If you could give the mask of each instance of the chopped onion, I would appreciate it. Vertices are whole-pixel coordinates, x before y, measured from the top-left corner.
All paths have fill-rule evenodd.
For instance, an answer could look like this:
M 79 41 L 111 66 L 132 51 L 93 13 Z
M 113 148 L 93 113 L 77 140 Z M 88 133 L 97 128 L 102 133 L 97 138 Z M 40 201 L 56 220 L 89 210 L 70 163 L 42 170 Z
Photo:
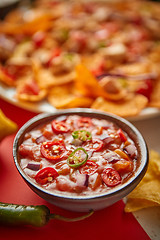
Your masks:
M 157 74 L 154 72 L 150 72 L 152 73 L 147 73 L 135 75 L 129 75 L 121 74 L 104 73 L 95 77 L 99 80 L 100 80 L 105 77 L 110 76 L 116 78 L 123 78 L 127 80 L 133 80 L 137 81 L 137 80 L 141 81 L 149 79 L 153 80 L 157 78 Z
M 124 149 L 126 153 L 127 153 L 129 157 L 133 158 L 135 155 L 137 151 L 136 148 L 134 144 L 129 144 L 131 145 L 127 145 Z
M 71 143 L 72 144 L 75 146 L 81 146 L 83 142 L 84 141 L 82 141 L 78 139 L 73 139 Z
M 77 174 L 77 185 L 79 186 L 83 186 L 87 187 L 88 185 L 88 180 L 89 176 L 86 174 Z
M 41 167 L 41 163 L 37 162 L 29 162 L 27 166 L 27 168 L 34 171 L 38 171 Z
M 43 135 L 39 136 L 37 139 L 36 137 L 36 142 L 37 144 L 42 143 L 46 141 L 45 137 Z
M 117 153 L 113 152 L 109 152 L 103 155 L 104 159 L 108 161 L 110 163 L 111 162 L 115 162 L 120 160 L 120 157 Z

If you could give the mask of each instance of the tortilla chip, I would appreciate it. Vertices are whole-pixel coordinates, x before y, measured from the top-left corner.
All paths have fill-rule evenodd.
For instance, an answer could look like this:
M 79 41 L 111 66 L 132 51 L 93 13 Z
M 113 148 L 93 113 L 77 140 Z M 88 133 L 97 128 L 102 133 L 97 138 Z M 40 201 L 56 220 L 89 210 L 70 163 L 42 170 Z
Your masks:
M 76 88 L 80 91 L 83 96 L 90 97 L 98 97 L 100 96 L 105 98 L 109 98 L 109 96 L 105 91 L 100 85 L 96 79 L 92 74 L 83 64 L 79 64 L 78 66 L 77 64 L 76 71 L 77 75 L 76 80 Z
M 143 109 L 147 106 L 148 101 L 147 98 L 142 95 L 137 95 L 135 96 L 130 98 L 122 101 L 112 102 L 105 99 L 101 97 L 98 97 L 93 103 L 91 107 L 92 108 L 100 110 L 107 112 L 110 112 L 114 114 L 118 115 L 122 117 L 129 117 L 138 115 L 141 111 Z
M 132 198 L 131 200 L 130 197 L 127 201 L 127 203 L 125 207 L 125 212 L 132 212 L 137 211 L 141 209 L 150 207 L 159 206 L 159 204 L 155 202 L 144 199 L 138 199 L 140 198 L 134 199 Z
M 50 91 L 48 95 L 48 99 L 49 103 L 55 107 L 55 108 L 59 109 L 66 108 L 83 107 L 90 107 L 93 101 L 91 98 L 85 97 L 75 94 L 75 90 L 73 86 L 69 85 L 64 86 L 62 88 L 61 86 L 53 87 Z
M 51 22 L 52 16 L 49 12 L 45 12 L 39 12 L 38 14 L 35 12 L 32 13 L 35 14 L 35 18 L 30 21 L 26 22 L 8 22 L 0 23 L 0 32 L 6 34 L 14 35 L 19 34 L 27 34 L 31 35 L 38 31 L 46 31 L 51 27 L 53 23 Z
M 129 63 L 127 64 L 118 66 L 114 71 L 116 73 L 123 74 L 128 76 L 132 76 L 141 74 L 148 73 L 152 72 L 152 67 L 153 67 L 149 61 L 145 61 L 143 62 Z
M 152 94 L 151 97 L 149 104 L 150 107 L 155 107 L 160 108 L 160 78 L 159 81 L 157 81 Z
M 47 93 L 47 90 L 45 89 L 40 89 L 38 85 L 37 86 L 37 91 L 38 89 L 37 93 L 33 94 L 30 92 L 31 93 L 27 93 L 25 90 L 26 86 L 31 86 L 32 84 L 32 82 L 36 84 L 36 81 L 33 80 L 28 77 L 27 78 L 20 81 L 18 85 L 16 91 L 15 97 L 20 100 L 22 101 L 33 102 L 38 102 L 42 100 L 46 97 Z
M 34 73 L 36 76 L 37 81 L 40 88 L 48 88 L 59 85 L 63 85 L 71 82 L 75 79 L 76 75 L 75 71 L 72 71 L 68 73 L 62 74 L 56 76 L 54 75 L 47 69 L 42 68 L 42 67 L 38 62 L 34 61 L 33 64 L 33 69 Z
M 160 157 L 159 153 L 155 152 L 154 150 L 150 151 L 150 157 L 148 169 L 143 179 L 142 180 L 138 185 L 127 197 L 127 202 L 125 207 L 125 211 L 127 212 L 131 212 L 139 210 L 143 208 L 145 208 L 155 206 L 160 206 Z
M 0 66 L 0 82 L 2 82 L 7 85 L 10 86 L 15 86 L 16 82 L 14 78 L 10 75 L 8 73 L 5 69 Z

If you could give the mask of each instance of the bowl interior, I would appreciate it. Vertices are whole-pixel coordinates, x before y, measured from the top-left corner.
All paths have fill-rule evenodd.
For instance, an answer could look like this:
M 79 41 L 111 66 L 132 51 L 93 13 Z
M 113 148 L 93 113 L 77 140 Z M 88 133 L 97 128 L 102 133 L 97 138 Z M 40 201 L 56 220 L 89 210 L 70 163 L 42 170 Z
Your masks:
M 24 179 L 31 187 L 50 195 L 55 197 L 55 196 L 64 198 L 73 199 L 87 199 L 110 196 L 117 194 L 122 191 L 123 191 L 132 185 L 136 186 L 140 181 L 143 177 L 146 171 L 148 163 L 148 149 L 146 143 L 141 134 L 131 123 L 124 119 L 120 117 L 116 116 L 112 114 L 104 113 L 98 111 L 94 111 L 91 109 L 81 109 L 71 109 L 60 111 L 55 112 L 57 113 L 49 114 L 40 114 L 28 121 L 18 132 L 15 138 L 13 145 L 13 155 L 16 167 L 21 175 Z M 42 124 L 49 122 L 54 119 L 64 115 L 76 115 L 92 117 L 92 118 L 105 119 L 113 122 L 117 125 L 128 134 L 128 135 L 134 142 L 137 148 L 138 153 L 139 157 L 138 162 L 139 160 L 139 166 L 134 174 L 127 182 L 122 185 L 118 186 L 111 190 L 107 192 L 100 195 L 82 196 L 64 196 L 64 194 L 55 194 L 48 191 L 31 181 L 29 177 L 25 175 L 19 164 L 19 159 L 17 154 L 19 145 L 22 143 L 25 134 L 35 128 Z

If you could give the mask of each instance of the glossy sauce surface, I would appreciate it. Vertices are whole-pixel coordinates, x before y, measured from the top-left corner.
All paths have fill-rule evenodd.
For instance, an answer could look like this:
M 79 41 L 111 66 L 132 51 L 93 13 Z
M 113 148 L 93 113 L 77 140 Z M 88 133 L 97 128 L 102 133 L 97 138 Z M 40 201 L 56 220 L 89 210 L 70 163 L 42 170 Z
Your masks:
M 137 150 L 134 143 L 125 132 L 113 123 L 104 119 L 91 118 L 73 115 L 56 118 L 52 121 L 38 127 L 25 134 L 24 139 L 18 150 L 20 165 L 23 170 L 35 183 L 52 192 L 77 196 L 77 195 L 86 196 L 107 192 L 108 190 L 126 182 L 134 173 L 139 164 Z

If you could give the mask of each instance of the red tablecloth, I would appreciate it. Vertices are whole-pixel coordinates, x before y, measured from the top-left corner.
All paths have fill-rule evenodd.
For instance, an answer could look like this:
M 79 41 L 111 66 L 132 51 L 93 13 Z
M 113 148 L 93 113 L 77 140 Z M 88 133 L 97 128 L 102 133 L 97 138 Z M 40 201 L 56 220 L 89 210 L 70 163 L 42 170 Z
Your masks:
M 124 205 L 123 201 L 120 201 L 115 204 L 105 209 L 97 211 L 89 218 L 82 221 L 71 223 L 62 222 L 57 220 L 52 220 L 45 226 L 40 228 L 30 227 L 4 227 L 0 226 L 0 239 L 6 240 L 10 240 L 14 237 L 25 240 L 35 239 L 40 240 L 49 239 L 66 240 L 99 239 L 112 240 L 116 239 L 131 240 L 150 240 L 148 236 L 136 220 L 132 214 L 124 212 Z M 7 137 L 0 143 L 0 201 L 3 202 L 33 205 L 43 204 L 49 207 L 50 211 L 70 217 L 80 216 L 81 214 L 67 211 L 54 206 L 42 199 L 33 192 L 32 191 L 23 180 L 15 167 L 12 155 L 12 148 L 14 137 L 14 135 Z M 7 117 L 16 122 L 19 128 L 29 119 L 36 115 L 35 113 L 19 108 L 8 103 L 1 99 L 0 100 L 0 107 Z

